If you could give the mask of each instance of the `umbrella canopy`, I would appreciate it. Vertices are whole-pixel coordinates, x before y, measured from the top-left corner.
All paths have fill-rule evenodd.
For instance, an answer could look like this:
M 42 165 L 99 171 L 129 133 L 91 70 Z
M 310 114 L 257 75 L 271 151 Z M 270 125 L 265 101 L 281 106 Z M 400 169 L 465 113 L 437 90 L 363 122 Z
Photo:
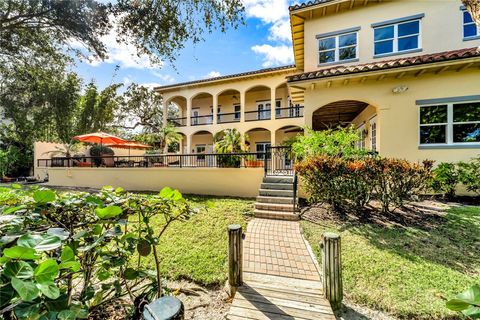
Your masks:
M 115 148 L 142 149 L 146 149 L 151 148 L 151 146 L 133 141 L 126 141 L 122 143 L 105 144 L 107 145 L 107 146 Z
M 118 137 L 102 132 L 95 132 L 97 133 L 93 133 L 81 135 L 73 137 L 73 139 L 83 142 L 89 143 L 104 144 L 121 144 L 127 142 L 127 141 Z

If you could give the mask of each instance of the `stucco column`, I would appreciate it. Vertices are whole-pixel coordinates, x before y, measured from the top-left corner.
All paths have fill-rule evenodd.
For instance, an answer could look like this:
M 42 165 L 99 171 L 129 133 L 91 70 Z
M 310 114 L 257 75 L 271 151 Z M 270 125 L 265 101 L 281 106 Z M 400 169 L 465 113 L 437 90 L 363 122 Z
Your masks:
M 162 102 L 163 118 L 163 126 L 166 126 L 168 123 L 168 105 L 165 99 L 163 99 Z
M 185 153 L 190 154 L 191 154 L 192 148 L 192 134 L 188 134 L 190 135 L 186 135 L 187 148 L 187 152 Z M 190 118 L 189 116 L 188 118 Z
M 191 126 L 191 121 L 192 105 L 192 100 L 189 96 L 186 100 L 187 100 L 187 112 L 186 116 L 187 120 L 187 127 Z
M 213 102 L 212 106 L 213 110 L 213 123 L 214 125 L 217 124 L 218 116 L 217 118 L 218 106 L 218 97 L 215 93 L 212 97 L 213 97 Z
M 271 133 L 271 137 L 270 140 L 271 146 L 276 146 L 276 132 L 274 131 L 269 132 Z
M 246 93 L 245 91 L 241 91 L 240 94 L 240 122 L 245 122 L 245 118 L 246 100 Z
M 271 88 L 271 119 L 274 120 L 275 120 L 276 116 L 276 88 Z

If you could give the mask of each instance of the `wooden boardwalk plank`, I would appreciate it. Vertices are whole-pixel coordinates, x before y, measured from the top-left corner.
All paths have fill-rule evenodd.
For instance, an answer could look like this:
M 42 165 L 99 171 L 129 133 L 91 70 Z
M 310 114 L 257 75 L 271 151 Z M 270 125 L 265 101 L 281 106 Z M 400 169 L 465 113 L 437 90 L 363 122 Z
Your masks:
M 300 272 L 292 276 L 296 270 L 283 275 L 269 266 L 278 262 L 272 258 L 266 267 L 262 266 L 257 269 L 267 270 L 263 272 L 248 270 L 243 273 L 244 285 L 239 288 L 232 303 L 227 319 L 232 320 L 332 320 L 336 319 L 329 303 L 324 297 L 322 283 L 318 274 L 312 276 L 312 272 L 303 276 Z M 302 259 L 301 270 L 317 270 L 308 248 L 301 243 L 302 239 L 298 222 L 289 222 L 283 221 L 279 223 L 275 220 L 253 219 L 249 224 L 248 230 L 258 231 L 253 235 L 247 236 L 245 244 L 252 252 L 256 252 L 256 248 L 260 247 L 259 253 L 264 249 L 269 251 L 271 256 L 278 256 L 270 251 L 280 250 L 288 252 L 290 257 L 296 260 L 295 256 L 299 254 Z M 262 258 L 257 256 L 250 260 L 252 255 L 246 257 L 243 263 L 264 263 Z M 279 239 L 283 240 L 284 237 L 294 239 L 291 243 L 291 248 L 289 241 L 282 241 L 281 245 L 277 246 Z M 258 225 L 254 226 L 257 220 Z

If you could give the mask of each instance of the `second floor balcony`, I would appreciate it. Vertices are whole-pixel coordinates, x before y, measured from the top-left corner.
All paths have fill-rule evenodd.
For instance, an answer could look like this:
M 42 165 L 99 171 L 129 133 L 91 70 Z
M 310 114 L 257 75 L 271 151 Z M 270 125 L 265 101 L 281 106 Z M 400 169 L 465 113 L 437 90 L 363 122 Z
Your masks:
M 224 91 L 216 95 L 208 93 L 200 93 L 189 98 L 178 96 L 170 99 L 168 103 L 173 104 L 178 108 L 179 117 L 169 118 L 168 121 L 177 127 L 209 125 L 257 121 L 273 121 L 278 119 L 297 118 L 303 117 L 303 106 L 291 103 L 286 85 L 285 84 L 276 88 L 271 88 L 263 86 L 257 86 L 246 91 L 242 92 L 232 89 Z

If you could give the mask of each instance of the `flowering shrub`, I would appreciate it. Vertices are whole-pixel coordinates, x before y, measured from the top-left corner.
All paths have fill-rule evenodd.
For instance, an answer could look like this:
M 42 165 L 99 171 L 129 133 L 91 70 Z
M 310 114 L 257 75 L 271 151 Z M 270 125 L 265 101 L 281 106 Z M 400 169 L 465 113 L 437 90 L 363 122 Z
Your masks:
M 301 176 L 309 193 L 311 203 L 330 203 L 336 210 L 347 206 L 359 209 L 365 207 L 373 195 L 381 202 L 383 211 L 390 211 L 394 207 L 401 206 L 405 201 L 415 199 L 416 195 L 426 187 L 430 178 L 432 163 L 426 160 L 423 164 L 413 164 L 405 160 L 379 158 L 349 159 L 321 155 L 298 162 L 295 168 L 296 172 Z

